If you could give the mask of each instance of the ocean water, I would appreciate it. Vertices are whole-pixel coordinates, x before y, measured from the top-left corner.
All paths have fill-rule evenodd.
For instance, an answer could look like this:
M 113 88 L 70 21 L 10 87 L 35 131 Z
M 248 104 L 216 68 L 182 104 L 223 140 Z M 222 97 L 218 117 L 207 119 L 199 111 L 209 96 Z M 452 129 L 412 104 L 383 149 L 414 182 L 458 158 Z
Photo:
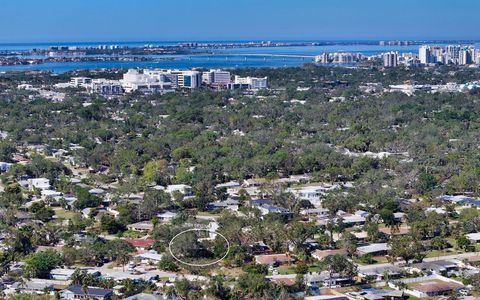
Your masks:
M 156 58 L 170 58 L 170 60 L 130 62 L 122 61 L 49 63 L 33 65 L 0 66 L 0 71 L 46 70 L 55 73 L 62 73 L 75 70 L 98 69 L 154 68 L 190 69 L 195 67 L 204 68 L 222 68 L 226 69 L 237 68 L 270 68 L 293 67 L 313 62 L 313 56 L 326 52 L 343 52 L 360 53 L 369 56 L 391 51 L 402 53 L 418 52 L 419 45 L 399 46 L 359 45 L 327 45 L 323 46 L 295 46 L 273 47 L 254 47 L 219 49 L 208 50 L 213 54 L 205 55 L 195 55 L 193 50 L 192 55 L 154 56 Z M 26 51 L 36 47 L 45 49 L 51 46 L 82 46 L 115 45 L 137 46 L 152 45 L 175 45 L 186 42 L 145 42 L 73 43 L 5 44 L 0 44 L 0 51 Z M 229 43 L 233 44 L 244 43 L 243 41 L 202 41 L 201 43 Z M 206 52 L 203 48 L 199 51 Z
M 30 65 L 0 66 L 0 71 L 15 71 L 38 70 L 52 71 L 54 73 L 62 73 L 77 70 L 102 69 L 118 69 L 141 68 L 155 68 L 178 69 L 207 68 L 222 68 L 226 69 L 235 68 L 270 68 L 291 67 L 300 66 L 304 64 L 313 62 L 313 59 L 272 57 L 254 57 L 232 56 L 222 56 L 218 55 L 212 56 L 183 56 L 177 57 L 172 60 L 150 61 L 131 62 L 127 61 L 84 62 L 58 62 Z

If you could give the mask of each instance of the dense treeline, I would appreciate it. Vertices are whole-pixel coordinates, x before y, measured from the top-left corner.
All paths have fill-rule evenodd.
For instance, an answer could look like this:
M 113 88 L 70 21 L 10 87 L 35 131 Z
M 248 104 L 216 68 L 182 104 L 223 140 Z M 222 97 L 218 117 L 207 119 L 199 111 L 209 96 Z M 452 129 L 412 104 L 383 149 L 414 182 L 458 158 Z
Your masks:
M 320 179 L 336 181 L 341 174 L 343 180 L 359 180 L 374 169 L 379 177 L 401 189 L 422 194 L 434 190 L 445 189 L 451 192 L 476 191 L 480 181 L 477 148 L 479 117 L 478 97 L 473 93 L 445 93 L 441 94 L 417 93 L 414 97 L 396 93 L 377 95 L 362 95 L 357 87 L 366 82 L 401 83 L 405 80 L 418 83 L 444 83 L 450 81 L 474 80 L 480 77 L 478 71 L 469 69 L 439 68 L 434 71 L 397 69 L 388 71 L 305 66 L 307 67 L 277 70 L 246 70 L 237 72 L 259 76 L 268 76 L 273 87 L 287 86 L 285 90 L 261 91 L 262 97 L 252 97 L 233 92 L 218 92 L 204 91 L 145 96 L 133 94 L 117 100 L 110 100 L 73 91 L 64 103 L 53 103 L 40 99 L 25 103 L 24 97 L 1 96 L 7 101 L 0 101 L 1 118 L 0 129 L 9 133 L 9 146 L 33 144 L 46 144 L 50 147 L 68 149 L 71 144 L 78 144 L 84 148 L 74 152 L 81 164 L 95 168 L 109 167 L 111 176 L 115 177 L 129 175 L 142 176 L 142 169 L 149 162 L 160 159 L 173 167 L 165 168 L 155 180 L 162 183 L 185 183 L 211 191 L 213 184 L 226 180 L 268 176 L 273 177 L 312 172 Z M 394 155 L 382 161 L 372 158 L 347 156 L 342 153 L 345 148 L 353 152 L 382 152 L 403 153 L 408 155 Z M 432 186 L 424 187 L 419 181 L 422 173 L 431 174 Z M 7 159 L 11 149 L 3 142 L 0 148 L 2 157 Z M 344 96 L 346 101 L 333 102 L 328 100 L 335 96 Z M 307 91 L 297 91 L 296 86 L 313 87 Z M 388 172 L 396 173 L 395 180 L 389 180 Z M 304 104 L 289 102 L 293 99 L 305 100 Z

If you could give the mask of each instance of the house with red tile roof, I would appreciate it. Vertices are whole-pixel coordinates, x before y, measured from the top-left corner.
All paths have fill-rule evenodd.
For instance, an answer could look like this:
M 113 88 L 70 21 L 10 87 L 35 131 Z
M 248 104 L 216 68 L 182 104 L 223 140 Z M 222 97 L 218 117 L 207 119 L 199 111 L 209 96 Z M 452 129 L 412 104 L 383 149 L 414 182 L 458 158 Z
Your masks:
M 126 241 L 139 250 L 145 250 L 152 247 L 155 243 L 155 240 L 151 239 L 125 239 L 125 241 Z
M 294 262 L 295 260 L 293 257 L 287 254 L 268 254 L 266 255 L 257 255 L 255 256 L 255 260 L 257 264 L 268 265 L 279 265 Z

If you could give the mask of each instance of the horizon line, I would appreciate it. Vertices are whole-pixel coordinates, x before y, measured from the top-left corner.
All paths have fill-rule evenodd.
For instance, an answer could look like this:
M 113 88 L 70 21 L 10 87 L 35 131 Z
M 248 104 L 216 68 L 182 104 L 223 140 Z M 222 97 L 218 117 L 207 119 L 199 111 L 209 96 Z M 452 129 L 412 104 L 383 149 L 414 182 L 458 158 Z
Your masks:
M 103 40 L 87 41 L 83 40 L 75 41 L 18 41 L 14 42 L 4 41 L 0 40 L 0 45 L 18 45 L 41 44 L 78 44 L 83 43 L 87 44 L 102 43 L 177 43 L 194 43 L 217 42 L 292 42 L 303 43 L 328 42 L 378 42 L 382 41 L 391 42 L 398 41 L 421 42 L 437 42 L 441 41 L 464 42 L 480 42 L 480 38 L 476 39 L 454 38 L 441 38 L 419 39 L 404 39 L 392 38 L 380 39 L 382 38 L 374 39 L 367 39 L 359 38 L 357 39 L 207 39 L 191 40 L 187 39 L 183 40 L 127 40 Z

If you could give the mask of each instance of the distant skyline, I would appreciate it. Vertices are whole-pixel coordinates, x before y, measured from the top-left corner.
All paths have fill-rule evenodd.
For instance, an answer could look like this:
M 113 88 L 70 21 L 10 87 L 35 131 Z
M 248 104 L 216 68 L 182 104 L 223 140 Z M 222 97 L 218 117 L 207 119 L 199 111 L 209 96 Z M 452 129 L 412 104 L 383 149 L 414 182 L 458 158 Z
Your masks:
M 235 1 L 219 0 L 189 0 L 173 1 L 151 0 L 17 0 L 1 3 L 0 34 L 0 43 L 57 42 L 144 41 L 255 40 L 379 40 L 400 39 L 423 40 L 449 39 L 454 40 L 480 40 L 478 11 L 480 10 L 480 0 L 444 0 L 430 1 L 408 0 L 399 1 L 379 0 L 239 0 Z

